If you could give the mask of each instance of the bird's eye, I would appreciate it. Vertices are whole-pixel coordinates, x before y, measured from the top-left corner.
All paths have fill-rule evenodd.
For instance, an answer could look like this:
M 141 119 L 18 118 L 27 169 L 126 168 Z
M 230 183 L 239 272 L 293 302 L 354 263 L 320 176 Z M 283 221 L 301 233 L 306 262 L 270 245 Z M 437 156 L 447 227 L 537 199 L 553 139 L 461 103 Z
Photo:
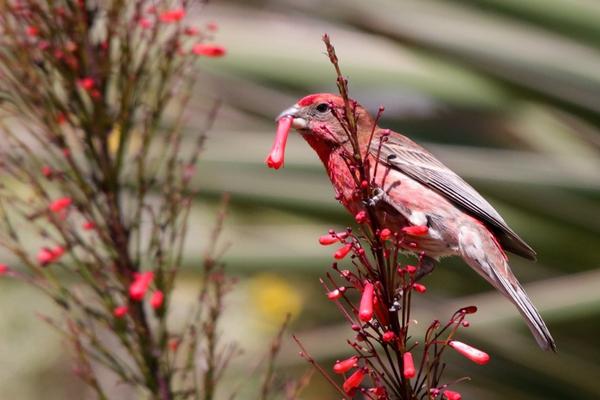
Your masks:
M 328 111 L 329 109 L 329 105 L 326 103 L 321 103 L 316 106 L 316 110 L 321 113 L 324 113 Z

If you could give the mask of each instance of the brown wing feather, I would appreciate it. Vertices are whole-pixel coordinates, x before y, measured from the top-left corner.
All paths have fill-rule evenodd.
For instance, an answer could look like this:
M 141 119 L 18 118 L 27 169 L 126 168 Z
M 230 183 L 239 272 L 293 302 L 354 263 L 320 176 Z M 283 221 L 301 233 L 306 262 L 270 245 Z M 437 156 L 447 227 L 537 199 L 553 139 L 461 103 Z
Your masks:
M 536 259 L 536 252 L 510 228 L 499 214 L 479 193 L 459 176 L 444 165 L 425 149 L 404 136 L 392 133 L 380 147 L 380 158 L 383 163 L 418 181 L 441 194 L 456 205 L 488 226 L 494 233 L 505 250 L 532 260 Z M 374 140 L 370 148 L 371 153 L 376 155 L 380 144 L 378 140 Z

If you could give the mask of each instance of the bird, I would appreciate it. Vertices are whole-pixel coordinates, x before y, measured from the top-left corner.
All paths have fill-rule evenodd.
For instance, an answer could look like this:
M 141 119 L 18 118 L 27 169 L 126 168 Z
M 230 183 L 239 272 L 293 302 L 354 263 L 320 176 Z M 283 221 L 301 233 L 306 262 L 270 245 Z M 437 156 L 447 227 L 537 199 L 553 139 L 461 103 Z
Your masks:
M 442 257 L 459 256 L 474 270 L 515 305 L 527 324 L 541 349 L 556 351 L 556 344 L 543 319 L 510 268 L 507 252 L 535 261 L 537 253 L 512 230 L 498 212 L 470 185 L 427 150 L 407 137 L 391 130 L 380 128 L 366 109 L 352 100 L 356 124 L 357 142 L 361 156 L 369 161 L 370 175 L 377 191 L 372 200 L 381 227 L 397 232 L 404 230 L 407 240 L 402 241 L 403 250 L 419 253 L 424 261 L 422 268 L 425 274 L 430 273 Z M 365 203 L 355 195 L 356 182 L 348 167 L 347 156 L 353 152 L 352 143 L 339 118 L 344 114 L 346 103 L 342 97 L 329 93 L 315 93 L 302 98 L 277 116 L 279 127 L 276 142 L 266 161 L 270 167 L 278 168 L 282 165 L 287 133 L 293 127 L 317 154 L 324 165 L 335 191 L 336 197 L 353 216 L 365 209 Z

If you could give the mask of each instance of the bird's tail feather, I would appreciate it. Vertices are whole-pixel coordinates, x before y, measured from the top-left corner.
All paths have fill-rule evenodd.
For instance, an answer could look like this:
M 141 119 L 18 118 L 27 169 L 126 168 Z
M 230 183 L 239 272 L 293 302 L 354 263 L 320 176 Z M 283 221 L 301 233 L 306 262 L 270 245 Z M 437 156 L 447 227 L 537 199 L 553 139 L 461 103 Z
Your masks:
M 515 305 L 524 318 L 536 341 L 542 349 L 555 351 L 557 350 L 555 342 L 544 321 L 524 290 L 518 282 L 511 282 L 503 276 L 494 268 L 490 268 L 494 281 L 498 283 L 500 287 L 498 287 Z

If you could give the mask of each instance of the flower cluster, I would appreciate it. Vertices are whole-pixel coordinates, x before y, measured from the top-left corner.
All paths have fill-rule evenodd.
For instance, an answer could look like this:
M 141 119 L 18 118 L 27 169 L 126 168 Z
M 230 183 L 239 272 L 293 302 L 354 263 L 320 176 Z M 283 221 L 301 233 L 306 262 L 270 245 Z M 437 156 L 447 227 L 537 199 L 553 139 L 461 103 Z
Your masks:
M 409 238 L 428 233 L 428 226 L 410 226 L 395 232 L 380 225 L 371 199 L 377 188 L 371 179 L 367 160 L 358 149 L 353 101 L 348 98 L 347 83 L 340 73 L 337 58 L 327 35 L 324 39 L 331 60 L 338 74 L 338 89 L 346 105 L 344 113 L 336 112 L 336 117 L 348 135 L 348 142 L 353 145 L 354 152 L 347 155 L 347 165 L 355 180 L 354 194 L 365 206 L 354 218 L 359 227 L 356 231 L 350 228 L 340 232 L 331 230 L 317 240 L 324 246 L 338 246 L 332 253 L 332 269 L 321 282 L 328 299 L 334 302 L 354 333 L 354 338 L 348 341 L 349 355 L 332 366 L 333 373 L 342 376 L 341 382 L 330 376 L 329 371 L 316 363 L 298 339 L 303 356 L 322 373 L 344 398 L 350 398 L 359 393 L 366 399 L 435 399 L 458 400 L 462 396 L 453 388 L 461 381 L 443 382 L 444 365 L 441 357 L 448 348 L 482 366 L 490 360 L 486 353 L 454 339 L 460 329 L 470 326 L 465 317 L 477 311 L 475 306 L 466 307 L 457 311 L 444 325 L 437 320 L 430 324 L 422 340 L 416 340 L 410 335 L 411 327 L 415 324 L 412 313 L 413 296 L 422 296 L 428 289 L 419 280 L 428 272 L 425 265 L 427 257 L 421 252 L 416 265 L 407 265 L 401 257 L 402 248 L 410 247 Z M 349 261 L 351 267 L 346 269 L 341 266 Z

